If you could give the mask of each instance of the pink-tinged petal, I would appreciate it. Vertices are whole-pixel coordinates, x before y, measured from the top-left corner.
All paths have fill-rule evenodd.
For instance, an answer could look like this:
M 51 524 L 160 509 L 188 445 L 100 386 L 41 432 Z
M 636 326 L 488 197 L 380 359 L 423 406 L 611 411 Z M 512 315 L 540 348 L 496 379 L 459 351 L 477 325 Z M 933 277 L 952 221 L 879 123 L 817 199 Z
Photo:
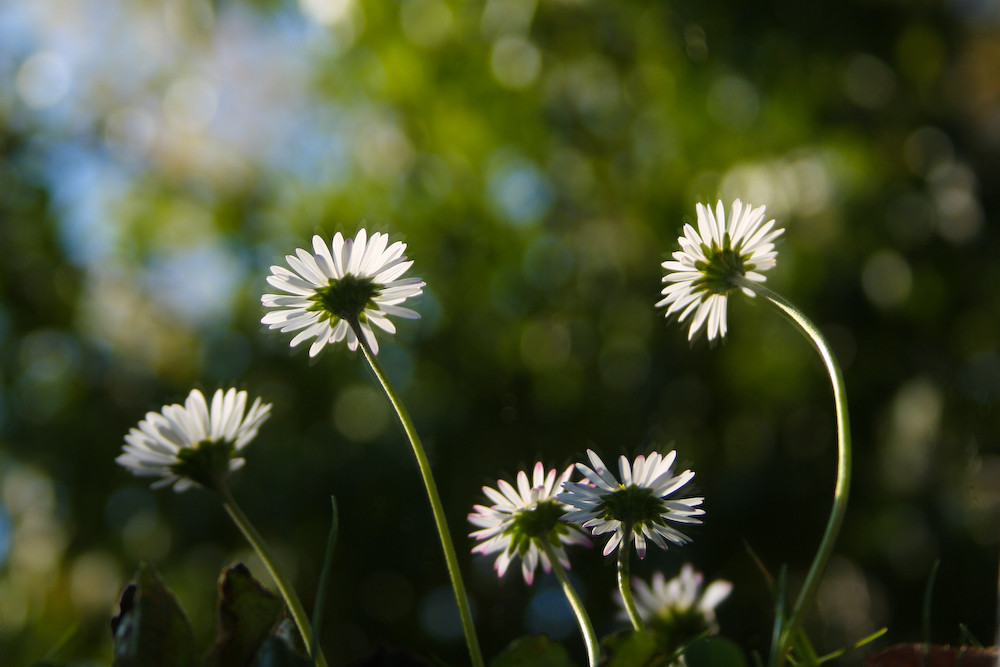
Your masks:
M 614 533 L 605 546 L 602 555 L 607 556 L 611 553 L 618 547 L 621 542 L 624 534 L 620 531 Z
M 523 504 L 528 501 L 531 495 L 531 487 L 526 473 L 522 470 L 518 472 L 516 479 L 518 492 L 520 496 L 519 504 Z
M 636 552 L 640 559 L 644 559 L 646 552 L 646 539 L 642 533 L 633 531 L 634 541 Z

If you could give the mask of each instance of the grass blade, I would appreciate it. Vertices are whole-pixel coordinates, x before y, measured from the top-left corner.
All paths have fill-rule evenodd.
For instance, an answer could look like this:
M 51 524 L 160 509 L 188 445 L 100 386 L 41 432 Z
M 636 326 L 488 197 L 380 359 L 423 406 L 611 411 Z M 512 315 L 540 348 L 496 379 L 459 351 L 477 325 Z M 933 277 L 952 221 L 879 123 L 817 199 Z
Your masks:
M 329 577 L 332 569 L 332 563 L 339 530 L 339 516 L 337 504 L 335 497 L 331 495 L 332 516 L 330 529 L 315 598 L 312 616 L 312 635 L 309 650 L 313 666 L 315 667 L 320 630 L 322 626 L 322 617 L 324 609 Z

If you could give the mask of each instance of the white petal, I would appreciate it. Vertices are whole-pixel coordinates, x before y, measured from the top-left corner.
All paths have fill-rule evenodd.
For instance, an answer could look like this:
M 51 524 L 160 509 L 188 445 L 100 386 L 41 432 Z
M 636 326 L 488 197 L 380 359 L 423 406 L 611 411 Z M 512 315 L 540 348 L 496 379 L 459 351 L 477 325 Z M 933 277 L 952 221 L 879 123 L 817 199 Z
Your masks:
M 345 239 L 341 233 L 337 232 L 334 236 L 331 242 L 331 254 L 333 259 L 336 278 L 342 278 L 345 274 L 346 263 L 344 259 L 344 253 Z
M 353 242 L 348 247 L 348 242 L 345 242 L 345 248 L 349 253 L 349 257 L 347 257 L 346 269 L 346 273 L 355 275 L 359 275 L 362 260 L 367 243 L 367 232 L 365 228 L 361 228 L 358 232 Z
M 327 279 L 335 279 L 341 277 L 336 270 L 336 266 L 333 259 L 330 248 L 322 238 L 318 235 L 314 235 L 312 240 L 316 263 L 318 267 Z
M 623 531 L 616 531 L 609 540 L 602 552 L 604 556 L 606 556 L 613 552 L 619 545 L 621 543 L 623 536 Z

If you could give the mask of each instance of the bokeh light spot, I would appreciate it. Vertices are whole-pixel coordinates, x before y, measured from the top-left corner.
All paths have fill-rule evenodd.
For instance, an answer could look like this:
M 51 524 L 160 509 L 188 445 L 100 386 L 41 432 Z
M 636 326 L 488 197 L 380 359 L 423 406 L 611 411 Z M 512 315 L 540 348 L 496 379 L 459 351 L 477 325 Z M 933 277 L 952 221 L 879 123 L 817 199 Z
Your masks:
M 360 384 L 350 386 L 340 391 L 335 400 L 333 410 L 334 424 L 343 435 L 354 442 L 369 442 L 376 439 L 381 435 L 388 423 L 388 409 L 385 404 L 385 399 L 369 386 Z
M 215 85 L 203 78 L 191 76 L 179 79 L 170 85 L 163 99 L 163 113 L 167 122 L 192 132 L 197 132 L 206 129 L 215 116 L 218 103 Z
M 421 47 L 434 47 L 445 41 L 451 31 L 453 22 L 453 15 L 448 5 L 441 0 L 405 0 L 400 7 L 400 20 L 403 31 L 411 42 Z
M 888 437 L 885 438 L 881 458 L 883 479 L 887 487 L 899 493 L 913 492 L 919 489 L 926 478 L 930 464 L 932 449 L 937 440 L 943 408 L 943 396 L 935 384 L 925 379 L 917 379 L 906 383 L 898 391 L 892 402 Z
M 488 193 L 490 202 L 498 215 L 504 220 L 516 226 L 527 225 L 537 222 L 550 210 L 553 202 L 553 195 L 547 178 L 539 168 L 527 159 L 499 157 L 488 173 Z
M 526 88 L 536 81 L 541 69 L 541 54 L 537 48 L 527 40 L 516 36 L 504 36 L 494 42 L 491 52 L 491 68 L 494 76 L 499 83 L 507 88 L 516 89 Z
M 912 281 L 912 272 L 906 259 L 897 252 L 890 250 L 881 250 L 872 254 L 865 263 L 862 270 L 862 285 L 866 295 L 872 303 L 880 307 L 887 308 L 898 306 L 905 302 L 911 293 Z
M 70 591 L 74 604 L 84 612 L 105 612 L 111 608 L 120 590 L 123 577 L 119 564 L 113 556 L 101 551 L 91 551 L 80 555 L 73 562 L 70 573 Z
M 300 0 L 300 6 L 305 14 L 318 23 L 326 25 L 333 25 L 344 20 L 348 16 L 353 4 L 353 0 Z
M 17 90 L 25 104 L 36 109 L 46 109 L 54 106 L 63 100 L 69 91 L 72 77 L 70 68 L 65 58 L 55 52 L 43 51 L 30 56 L 20 67 L 17 74 Z
M 936 206 L 939 234 L 948 241 L 957 244 L 963 244 L 971 241 L 979 235 L 984 223 L 984 215 L 976 193 L 977 179 L 973 171 L 966 164 L 951 162 L 939 164 L 928 176 Z
M 424 597 L 420 604 L 419 611 L 419 617 L 421 628 L 431 637 L 440 641 L 454 641 L 460 639 L 463 635 L 461 620 L 453 591 L 448 587 L 440 587 L 433 590 Z
M 543 633 L 556 640 L 567 638 L 573 631 L 575 626 L 575 618 L 571 608 L 561 590 L 554 588 L 542 588 L 532 597 L 525 615 L 525 625 L 530 633 Z
M 717 79 L 712 85 L 709 91 L 707 100 L 708 110 L 712 117 L 720 123 L 733 129 L 745 129 L 752 125 L 757 118 L 760 105 L 759 94 L 756 87 L 748 80 L 740 76 L 728 75 Z
M 850 100 L 859 106 L 868 109 L 877 109 L 883 107 L 890 101 L 896 90 L 896 77 L 892 69 L 882 60 L 869 54 L 860 54 L 853 57 L 847 64 L 843 73 L 843 88 L 845 93 Z
M 875 603 L 875 596 L 862 568 L 854 562 L 845 558 L 833 557 L 830 562 L 817 594 L 817 604 L 818 610 L 826 625 L 825 630 L 828 641 L 836 642 L 836 645 L 849 644 L 852 637 L 862 636 L 878 623 L 874 618 L 878 614 L 878 607 Z
M 137 560 L 147 560 L 155 562 L 163 558 L 169 553 L 172 542 L 172 533 L 169 526 L 165 523 L 155 509 L 150 509 L 137 512 L 131 516 L 125 524 L 121 532 L 123 548 L 130 557 Z
M 376 112 L 360 121 L 355 142 L 355 158 L 363 171 L 368 175 L 383 181 L 389 181 L 400 175 L 412 165 L 414 158 L 414 149 L 408 137 L 389 113 Z

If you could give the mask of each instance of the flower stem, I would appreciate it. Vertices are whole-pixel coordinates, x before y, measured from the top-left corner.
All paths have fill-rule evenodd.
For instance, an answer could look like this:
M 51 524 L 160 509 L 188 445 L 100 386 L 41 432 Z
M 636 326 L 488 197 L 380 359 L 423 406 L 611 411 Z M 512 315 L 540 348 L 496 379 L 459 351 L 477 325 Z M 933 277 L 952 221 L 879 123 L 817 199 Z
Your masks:
M 820 355 L 830 377 L 834 397 L 838 434 L 838 462 L 833 504 L 824 535 L 794 606 L 778 642 L 779 656 L 771 656 L 779 667 L 784 664 L 789 649 L 796 634 L 801 627 L 805 615 L 814 600 L 823 573 L 830 557 L 844 518 L 848 501 L 851 471 L 851 441 L 846 389 L 841 370 L 828 342 L 816 326 L 795 307 L 781 296 L 760 284 L 739 275 L 733 278 L 733 283 L 739 287 L 749 289 L 769 302 L 791 321 L 810 342 Z
M 564 593 L 577 618 L 586 646 L 588 657 L 589 667 L 597 667 L 600 653 L 599 644 L 590 619 L 583 604 L 569 578 L 562 564 L 559 560 L 547 538 L 536 539 L 537 544 L 541 546 L 552 565 L 553 570 L 561 585 Z
M 636 632 L 643 632 L 645 629 L 643 621 L 639 614 L 632 594 L 629 570 L 632 538 L 632 528 L 629 524 L 624 529 L 624 536 L 619 547 L 619 554 L 617 572 L 619 590 L 628 616 Z
M 312 638 L 309 620 L 295 591 L 278 568 L 264 540 L 234 499 L 224 482 L 213 487 L 220 497 L 225 509 L 262 561 L 275 582 L 291 613 L 306 647 L 312 646 Z M 318 667 L 326 667 L 326 661 L 321 649 L 317 648 L 314 657 Z
M 468 598 L 461 575 L 455 550 L 446 522 L 443 508 L 426 454 L 411 418 L 371 349 L 357 321 L 350 323 L 359 341 L 365 357 L 394 409 L 413 450 L 426 490 L 441 543 L 473 667 L 485 667 L 475 630 Z

